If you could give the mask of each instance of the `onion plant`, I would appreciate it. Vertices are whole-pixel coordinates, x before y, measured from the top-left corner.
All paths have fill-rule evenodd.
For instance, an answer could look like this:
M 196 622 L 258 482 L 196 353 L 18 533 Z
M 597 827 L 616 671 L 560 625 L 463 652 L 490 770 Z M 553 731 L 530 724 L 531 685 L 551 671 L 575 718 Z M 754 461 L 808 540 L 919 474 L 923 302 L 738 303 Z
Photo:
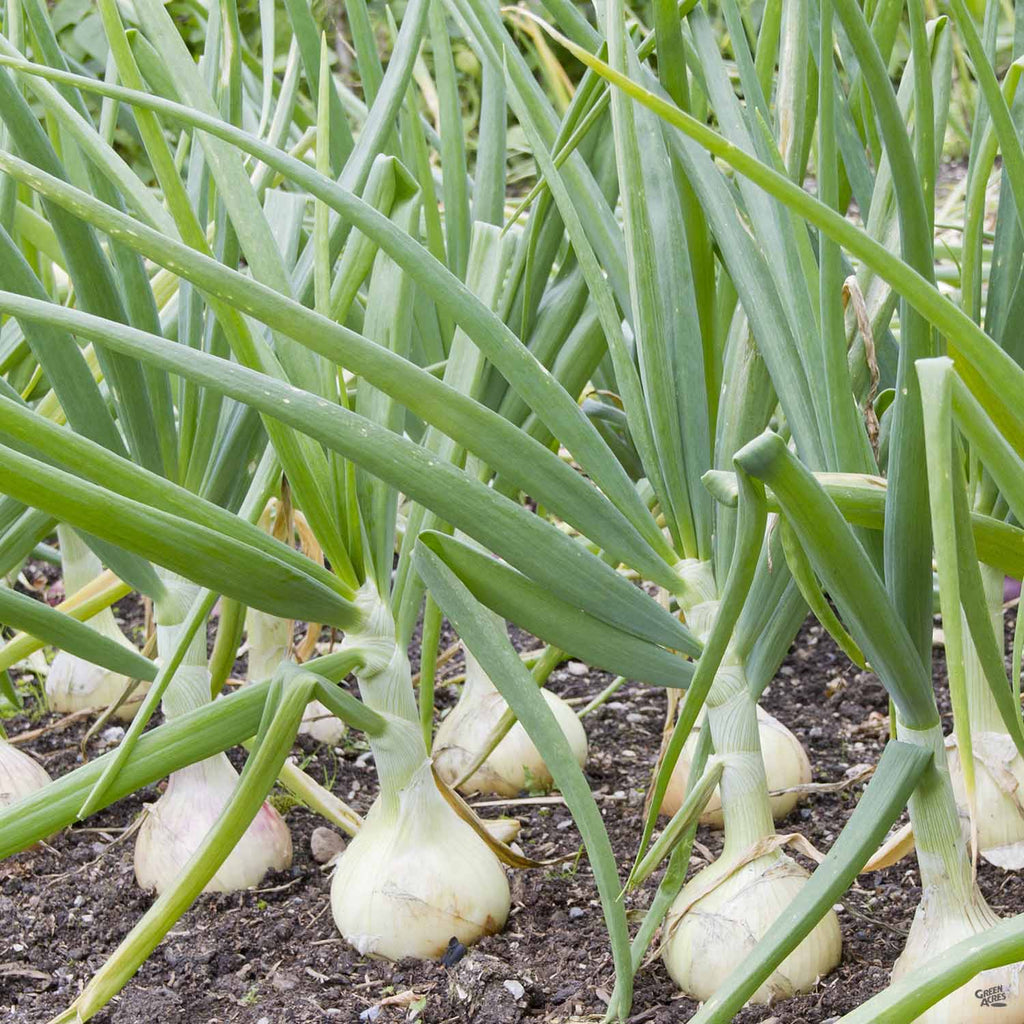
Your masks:
M 978 970 L 1021 1020 L 1020 923 L 999 924 L 979 893 L 949 774 L 930 676 L 933 554 L 937 563 L 966 808 L 982 836 L 974 740 L 998 732 L 1024 755 L 1020 714 L 994 641 L 994 572 L 1020 572 L 1023 376 L 1010 327 L 1019 283 L 1024 160 L 1011 106 L 1020 64 L 997 83 L 992 60 L 999 11 L 978 31 L 961 0 L 931 23 L 920 0 L 861 7 L 851 0 L 765 4 L 755 41 L 738 3 L 722 2 L 731 63 L 703 6 L 655 0 L 650 32 L 617 0 L 597 4 L 595 25 L 564 0 L 515 16 L 555 38 L 587 68 L 570 100 L 553 104 L 489 0 L 411 0 L 382 67 L 365 5 L 348 3 L 365 106 L 334 75 L 312 12 L 302 1 L 262 5 L 263 70 L 256 75 L 233 1 L 209 9 L 198 65 L 159 0 L 135 0 L 130 26 L 113 0 L 98 2 L 111 59 L 102 79 L 71 69 L 39 2 L 8 3 L 0 48 L 0 112 L 9 144 L 0 149 L 0 310 L 13 325 L 0 395 L 0 566 L 17 566 L 55 525 L 154 604 L 160 667 L 98 627 L 1 590 L 2 621 L 77 658 L 152 684 L 120 747 L 0 812 L 0 857 L 16 851 L 166 774 L 210 793 L 203 805 L 147 818 L 142 842 L 172 860 L 141 879 L 161 895 L 60 1020 L 86 1020 L 102 1009 L 205 887 L 245 885 L 284 859 L 285 838 L 264 802 L 313 700 L 369 738 L 380 793 L 333 874 L 332 907 L 340 932 L 364 954 L 429 956 L 502 927 L 510 901 L 501 859 L 521 865 L 431 770 L 431 673 L 416 695 L 408 652 L 420 614 L 434 646 L 442 611 L 544 760 L 580 827 L 603 904 L 617 976 L 609 1016 L 628 1016 L 633 979 L 656 934 L 671 977 L 704 1003 L 695 1020 L 728 1021 L 744 1003 L 808 991 L 840 958 L 836 902 L 909 801 L 924 892 L 885 1019 L 971 1019 Z M 810 880 L 775 834 L 756 706 L 809 609 L 891 692 L 897 732 L 847 826 Z M 628 888 L 668 861 L 646 918 L 630 942 L 618 866 L 570 737 L 508 639 L 504 619 L 593 665 L 686 695 L 663 752 Z M 934 283 L 934 190 L 957 34 L 979 82 L 969 191 L 976 215 L 996 152 L 1004 158 L 1004 186 L 983 330 L 979 231 L 965 240 L 959 301 Z M 339 648 L 301 663 L 270 656 L 249 687 L 211 702 L 236 653 L 244 610 L 343 630 Z M 449 29 L 454 24 L 479 61 L 485 112 L 469 177 Z M 537 187 L 505 224 L 507 112 L 527 137 Z M 722 857 L 687 881 L 695 823 L 717 785 L 726 832 Z M 256 525 L 274 491 L 295 501 L 324 562 Z M 653 831 L 677 758 L 703 710 L 684 800 L 659 837 Z M 136 130 L 156 185 L 148 185 L 110 143 L 116 116 Z M 438 130 L 423 121 L 415 61 L 425 46 L 431 52 Z M 285 16 L 293 39 L 280 79 L 274 69 L 275 20 Z M 204 624 L 219 594 L 221 634 L 209 661 Z M 904 24 L 910 47 L 897 85 L 887 71 Z M 251 753 L 238 780 L 222 751 L 246 740 Z M 142 732 L 161 699 L 166 723 Z M 950 958 L 969 948 L 969 976 Z M 351 672 L 361 700 L 338 684 Z

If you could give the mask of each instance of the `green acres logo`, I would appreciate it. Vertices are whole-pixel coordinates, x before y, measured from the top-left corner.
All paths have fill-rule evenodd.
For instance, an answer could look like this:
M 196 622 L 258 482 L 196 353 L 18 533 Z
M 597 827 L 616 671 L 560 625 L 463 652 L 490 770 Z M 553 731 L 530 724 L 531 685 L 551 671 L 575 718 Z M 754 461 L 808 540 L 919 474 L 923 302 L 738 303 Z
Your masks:
M 985 989 L 979 989 L 975 991 L 975 997 L 978 998 L 982 1007 L 1006 1007 L 1006 997 L 1003 985 L 995 985 Z

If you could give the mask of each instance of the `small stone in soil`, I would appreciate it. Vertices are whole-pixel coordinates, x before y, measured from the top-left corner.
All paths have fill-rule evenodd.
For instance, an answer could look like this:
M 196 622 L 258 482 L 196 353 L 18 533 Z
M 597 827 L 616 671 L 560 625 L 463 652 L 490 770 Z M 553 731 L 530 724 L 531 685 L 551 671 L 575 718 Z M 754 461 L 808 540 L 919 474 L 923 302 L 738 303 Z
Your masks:
M 326 864 L 339 854 L 345 849 L 345 841 L 338 833 L 321 825 L 313 830 L 310 840 L 310 846 L 313 859 L 320 864 Z
M 509 979 L 503 983 L 503 987 L 512 995 L 513 999 L 518 1000 L 524 996 L 525 992 L 524 986 L 519 982 L 513 979 Z

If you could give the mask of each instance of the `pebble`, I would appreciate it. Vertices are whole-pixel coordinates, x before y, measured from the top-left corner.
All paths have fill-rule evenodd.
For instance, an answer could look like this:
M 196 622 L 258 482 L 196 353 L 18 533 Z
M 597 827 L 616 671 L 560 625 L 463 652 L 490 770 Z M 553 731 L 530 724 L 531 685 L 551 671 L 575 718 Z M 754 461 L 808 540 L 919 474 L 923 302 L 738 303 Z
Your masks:
M 585 915 L 585 911 L 582 907 L 571 907 L 568 911 L 569 919 L 577 919 Z
M 113 746 L 119 744 L 125 735 L 125 729 L 120 726 L 111 726 L 100 733 L 100 739 L 103 745 L 108 746 Z
M 320 864 L 327 864 L 345 849 L 345 842 L 341 835 L 329 828 L 321 826 L 314 829 L 310 839 L 310 847 L 313 860 Z
M 512 979 L 504 981 L 503 986 L 512 996 L 517 1001 L 523 997 L 525 993 L 525 988 L 519 981 Z
M 566 667 L 569 673 L 578 677 L 586 676 L 589 671 L 588 667 L 583 663 L 578 661 L 569 661 Z

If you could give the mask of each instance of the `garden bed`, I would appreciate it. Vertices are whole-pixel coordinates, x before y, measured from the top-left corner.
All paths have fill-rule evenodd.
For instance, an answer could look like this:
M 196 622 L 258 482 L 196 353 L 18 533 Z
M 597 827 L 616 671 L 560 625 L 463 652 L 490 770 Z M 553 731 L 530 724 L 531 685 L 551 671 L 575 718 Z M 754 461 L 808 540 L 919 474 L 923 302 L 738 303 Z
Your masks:
M 595 886 L 585 858 L 543 870 L 519 872 L 512 877 L 512 913 L 504 933 L 485 939 L 453 967 L 410 961 L 395 964 L 364 958 L 341 941 L 329 909 L 330 869 L 313 860 L 309 838 L 322 821 L 301 806 L 286 811 L 295 846 L 292 871 L 268 876 L 257 890 L 202 897 L 97 1021 L 118 1024 L 154 1021 L 221 1022 L 425 1021 L 490 1024 L 599 1019 L 613 984 L 613 969 Z M 65 1008 L 153 900 L 133 882 L 133 837 L 122 832 L 159 793 L 156 784 L 39 846 L 0 863 L 0 1022 L 39 1024 Z M 816 782 L 839 782 L 858 765 L 875 764 L 886 736 L 886 693 L 875 677 L 852 666 L 816 624 L 807 624 L 762 703 L 796 733 L 809 752 Z M 773 1020 L 786 1024 L 826 1022 L 852 1009 L 885 986 L 920 894 L 914 860 L 908 859 L 887 870 L 861 877 L 837 907 L 844 940 L 843 963 L 810 994 L 772 1007 L 747 1008 L 736 1019 L 744 1024 Z M 587 771 L 622 869 L 630 862 L 642 826 L 643 796 L 658 749 L 666 703 L 659 692 L 630 683 L 584 720 L 592 745 Z M 309 772 L 360 811 L 367 810 L 377 785 L 370 755 L 358 738 L 337 751 L 302 740 Z M 523 822 L 519 844 L 533 858 L 546 859 L 578 851 L 579 837 L 564 805 L 552 800 L 481 809 L 483 814 L 512 813 Z M 807 796 L 778 830 L 802 833 L 823 852 L 831 846 L 863 789 L 862 782 L 843 790 Z M 664 1024 L 688 1020 L 696 1004 L 679 996 L 658 959 L 639 972 L 631 1021 Z M 40 736 L 26 746 L 55 777 L 76 767 L 85 721 Z M 1024 878 L 981 864 L 978 871 L 985 896 L 1000 915 L 1024 911 Z M 567 698 L 589 698 L 611 681 L 604 673 L 577 674 L 563 664 L 548 685 Z M 719 833 L 701 828 L 693 867 L 720 847 Z M 632 917 L 643 914 L 659 875 L 627 900 Z M 10 721 L 11 734 L 57 720 L 52 715 Z M 438 686 L 438 706 L 451 706 L 454 688 Z M 937 678 L 944 672 L 937 650 Z

